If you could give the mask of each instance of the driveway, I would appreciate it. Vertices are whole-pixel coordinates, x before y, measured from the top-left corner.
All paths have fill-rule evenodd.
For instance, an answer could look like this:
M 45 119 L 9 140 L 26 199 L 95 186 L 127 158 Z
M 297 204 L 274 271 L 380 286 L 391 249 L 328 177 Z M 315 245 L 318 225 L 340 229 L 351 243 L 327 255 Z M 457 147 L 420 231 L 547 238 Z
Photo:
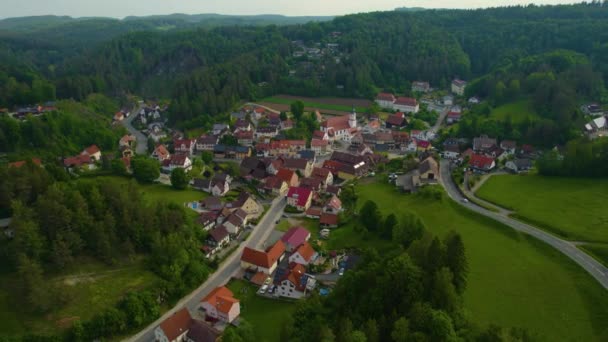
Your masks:
M 154 329 L 161 323 L 176 312 L 187 306 L 191 313 L 195 313 L 198 309 L 199 304 L 201 299 L 216 287 L 225 285 L 240 269 L 240 257 L 245 246 L 253 248 L 260 248 L 275 228 L 274 222 L 278 220 L 285 207 L 286 203 L 285 198 L 281 197 L 274 200 L 272 205 L 264 217 L 254 229 L 245 242 L 225 260 L 219 267 L 201 286 L 178 302 L 177 305 L 136 335 L 128 339 L 128 341 L 149 342 L 155 340 Z
M 140 131 L 133 127 L 132 123 L 135 118 L 139 116 L 139 113 L 142 108 L 140 105 L 135 111 L 131 112 L 128 118 L 125 118 L 122 122 L 123 126 L 125 126 L 129 132 L 131 134 L 135 136 L 137 141 L 136 154 L 143 155 L 147 154 L 147 137 Z
M 605 289 L 608 289 L 608 268 L 604 266 L 590 256 L 578 249 L 574 243 L 559 238 L 544 231 L 506 216 L 506 214 L 496 213 L 482 208 L 471 202 L 465 203 L 463 201 L 464 197 L 452 180 L 450 173 L 449 160 L 442 160 L 440 164 L 441 174 L 441 182 L 446 190 L 450 198 L 457 202 L 468 209 L 485 216 L 491 218 L 512 228 L 532 236 L 550 245 L 577 263 L 599 282 Z

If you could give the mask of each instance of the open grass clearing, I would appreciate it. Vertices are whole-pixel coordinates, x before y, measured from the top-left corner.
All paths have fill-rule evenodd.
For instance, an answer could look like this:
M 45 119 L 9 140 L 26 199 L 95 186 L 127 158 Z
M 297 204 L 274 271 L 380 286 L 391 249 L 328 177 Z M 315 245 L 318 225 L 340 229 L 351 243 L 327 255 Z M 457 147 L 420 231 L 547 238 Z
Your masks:
M 374 200 L 385 215 L 393 212 L 398 215 L 406 211 L 414 212 L 421 217 L 428 230 L 442 237 L 451 230 L 459 232 L 463 237 L 471 270 L 465 295 L 465 305 L 473 321 L 483 326 L 492 323 L 507 327 L 522 327 L 538 334 L 541 341 L 600 341 L 608 339 L 608 327 L 605 323 L 608 318 L 608 297 L 605 290 L 581 268 L 559 252 L 532 237 L 517 232 L 494 221 L 466 210 L 447 198 L 438 202 L 400 193 L 388 184 L 372 183 L 357 186 L 360 206 L 368 199 Z
M 30 331 L 38 333 L 54 333 L 68 327 L 77 319 L 85 320 L 106 309 L 112 307 L 128 292 L 144 289 L 152 286 L 158 279 L 154 274 L 146 269 L 143 260 L 138 260 L 134 262 L 118 266 L 108 266 L 96 261 L 84 259 L 70 270 L 48 279 L 61 289 L 68 299 L 68 303 L 43 315 L 29 313 L 28 304 L 20 302 L 19 297 L 10 295 L 16 292 L 19 284 L 11 274 L 3 275 L 0 279 L 0 334 L 20 334 Z
M 514 217 L 525 221 L 569 240 L 578 241 L 608 243 L 608 210 L 606 210 L 608 201 L 608 179 L 592 179 L 549 177 L 534 175 L 499 175 L 490 177 L 475 194 L 480 198 L 515 211 Z
M 252 324 L 257 338 L 261 342 L 271 342 L 280 341 L 280 335 L 282 327 L 288 320 L 295 310 L 295 303 L 279 300 L 275 300 L 261 297 L 256 295 L 257 287 L 242 280 L 233 279 L 229 282 L 228 287 L 240 301 L 241 311 L 240 317 Z
M 527 119 L 534 120 L 538 118 L 537 114 L 533 107 L 531 102 L 527 100 L 522 100 L 510 103 L 494 108 L 489 116 L 499 121 L 506 121 L 509 117 L 512 123 L 516 124 L 524 121 Z

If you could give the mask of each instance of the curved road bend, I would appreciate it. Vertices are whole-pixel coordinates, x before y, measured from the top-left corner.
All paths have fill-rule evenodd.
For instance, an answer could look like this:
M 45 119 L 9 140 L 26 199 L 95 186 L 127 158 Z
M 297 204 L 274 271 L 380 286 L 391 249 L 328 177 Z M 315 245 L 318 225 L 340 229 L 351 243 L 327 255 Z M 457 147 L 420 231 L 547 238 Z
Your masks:
M 143 155 L 147 154 L 147 137 L 143 133 L 132 126 L 132 123 L 135 118 L 139 116 L 139 113 L 142 108 L 140 105 L 135 111 L 131 112 L 128 118 L 126 118 L 122 121 L 122 125 L 126 127 L 130 134 L 135 136 L 137 141 L 136 154 Z
M 449 161 L 443 159 L 440 164 L 441 174 L 441 181 L 449 196 L 463 206 L 473 211 L 502 223 L 516 230 L 530 235 L 552 246 L 581 266 L 601 284 L 606 289 L 608 289 L 608 268 L 577 248 L 573 243 L 559 238 L 544 231 L 501 214 L 490 211 L 476 205 L 470 202 L 464 203 L 462 201 L 464 197 L 452 180 L 449 168 Z
M 180 300 L 172 309 L 168 311 L 161 317 L 137 334 L 128 339 L 128 341 L 139 342 L 149 342 L 155 340 L 154 329 L 161 323 L 176 312 L 186 307 L 193 313 L 197 311 L 201 299 L 212 290 L 219 286 L 225 285 L 240 269 L 240 257 L 245 246 L 253 248 L 259 248 L 268 238 L 275 226 L 275 222 L 280 218 L 286 204 L 285 197 L 279 197 L 273 201 L 269 210 L 256 227 L 255 227 L 246 241 L 240 245 L 238 249 L 232 253 L 204 283 L 190 294 Z

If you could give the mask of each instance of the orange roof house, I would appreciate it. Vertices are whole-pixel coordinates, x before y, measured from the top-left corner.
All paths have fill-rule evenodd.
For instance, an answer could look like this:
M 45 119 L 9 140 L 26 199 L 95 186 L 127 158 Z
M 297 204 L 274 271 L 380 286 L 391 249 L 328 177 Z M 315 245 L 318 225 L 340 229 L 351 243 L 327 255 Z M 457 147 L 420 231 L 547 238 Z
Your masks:
M 238 299 L 234 298 L 233 293 L 227 287 L 221 286 L 223 287 L 218 287 L 213 290 L 201 301 L 201 305 L 208 317 L 230 323 L 240 315 L 240 303 Z

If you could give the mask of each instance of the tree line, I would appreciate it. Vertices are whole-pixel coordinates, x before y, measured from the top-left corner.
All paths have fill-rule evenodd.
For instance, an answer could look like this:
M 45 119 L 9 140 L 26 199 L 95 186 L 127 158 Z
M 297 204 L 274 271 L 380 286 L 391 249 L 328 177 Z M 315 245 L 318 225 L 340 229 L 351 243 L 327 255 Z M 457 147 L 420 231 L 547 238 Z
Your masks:
M 15 236 L 6 242 L 0 254 L 0 261 L 17 276 L 20 292 L 15 294 L 24 305 L 22 309 L 35 314 L 43 314 L 69 303 L 70 299 L 57 282 L 49 281 L 49 277 L 75 265 L 81 257 L 92 258 L 108 265 L 121 264 L 137 256 L 144 256 L 150 270 L 158 276 L 159 281 L 134 294 L 128 294 L 116 306 L 99 313 L 89 321 L 79 322 L 67 334 L 75 334 L 74 340 L 89 340 L 113 336 L 141 326 L 155 319 L 159 313 L 159 302 L 173 302 L 206 279 L 210 271 L 199 248 L 204 239 L 204 233 L 194 225 L 182 206 L 171 203 L 145 201 L 133 180 L 125 183 L 113 180 L 83 179 L 76 181 L 66 181 L 66 175 L 53 174 L 31 162 L 19 168 L 0 167 L 0 183 L 2 206 L 10 204 L 12 208 L 11 229 Z

